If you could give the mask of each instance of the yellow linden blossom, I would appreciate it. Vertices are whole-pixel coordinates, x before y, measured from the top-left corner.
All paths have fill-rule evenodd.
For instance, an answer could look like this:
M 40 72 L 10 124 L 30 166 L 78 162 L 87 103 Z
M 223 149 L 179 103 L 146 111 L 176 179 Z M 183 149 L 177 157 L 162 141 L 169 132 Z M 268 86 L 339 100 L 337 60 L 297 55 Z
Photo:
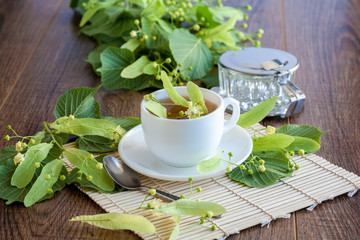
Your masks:
M 14 160 L 14 164 L 17 165 L 21 165 L 21 164 L 24 160 L 23 154 L 19 153 L 16 155 L 15 154 Z
M 156 209 L 160 207 L 162 204 L 163 206 L 163 202 L 162 200 L 158 198 L 154 198 L 152 202 L 150 202 L 149 206 L 150 204 L 151 208 Z M 161 214 L 161 213 L 153 211 L 153 212 L 156 216 L 160 216 Z
M 126 131 L 118 125 L 114 132 L 113 137 L 114 141 L 115 139 L 117 143 L 118 142 L 121 136 L 122 137 L 126 132 Z
M 210 49 L 212 47 L 212 43 L 211 39 L 207 38 L 206 40 L 205 38 L 205 42 Z
M 137 36 L 137 32 L 133 30 L 130 32 L 130 36 L 133 38 L 135 38 Z
M 276 128 L 270 125 L 268 126 L 267 126 L 266 130 L 266 134 L 269 135 L 271 135 L 275 133 L 276 132 Z
M 15 144 L 16 148 L 16 151 L 21 152 L 23 149 L 20 141 L 19 141 Z
M 191 119 L 199 118 L 203 112 L 201 106 L 197 104 L 193 104 L 193 102 L 189 102 L 189 106 L 186 112 L 184 113 L 187 114 L 188 118 Z
M 155 209 L 159 208 L 162 204 L 163 206 L 163 202 L 162 199 L 156 198 L 154 198 L 152 202 L 152 207 Z

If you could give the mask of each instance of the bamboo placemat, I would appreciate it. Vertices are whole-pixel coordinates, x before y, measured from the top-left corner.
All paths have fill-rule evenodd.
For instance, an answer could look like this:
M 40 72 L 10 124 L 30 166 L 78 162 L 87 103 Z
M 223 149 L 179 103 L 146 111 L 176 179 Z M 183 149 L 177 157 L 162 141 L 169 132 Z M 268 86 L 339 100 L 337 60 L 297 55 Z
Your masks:
M 302 167 L 293 173 L 293 177 L 283 178 L 276 183 L 266 188 L 251 188 L 230 180 L 226 175 L 199 181 L 194 181 L 193 186 L 201 186 L 203 191 L 192 195 L 192 199 L 199 199 L 216 202 L 224 206 L 228 211 L 222 218 L 210 220 L 203 225 L 207 226 L 216 225 L 219 230 L 213 231 L 199 226 L 193 227 L 198 221 L 199 217 L 183 216 L 181 220 L 179 239 L 209 239 L 224 238 L 229 235 L 258 224 L 269 225 L 271 221 L 277 218 L 289 218 L 291 212 L 306 208 L 311 211 L 317 205 L 324 201 L 346 193 L 350 197 L 355 194 L 360 185 L 360 177 L 337 166 L 314 154 L 310 154 L 302 156 L 297 156 L 293 159 Z M 115 194 L 106 194 L 83 188 L 79 189 L 85 193 L 106 211 L 123 213 L 138 207 L 145 197 L 146 193 L 138 191 L 126 191 Z M 165 215 L 157 216 L 148 211 L 140 210 L 131 213 L 140 214 L 149 219 L 156 226 L 156 234 L 136 233 L 145 239 L 168 239 L 175 225 L 171 217 Z M 166 181 L 150 178 L 139 174 L 143 184 L 177 195 L 189 195 L 189 182 L 176 182 Z M 255 129 L 260 134 L 265 134 L 259 129 L 264 129 L 263 125 L 257 124 L 246 131 L 253 136 Z M 73 168 L 66 158 L 65 160 L 68 170 Z M 111 154 L 120 159 L 118 153 Z M 75 145 L 68 144 L 67 148 Z M 153 199 L 150 198 L 145 204 Z

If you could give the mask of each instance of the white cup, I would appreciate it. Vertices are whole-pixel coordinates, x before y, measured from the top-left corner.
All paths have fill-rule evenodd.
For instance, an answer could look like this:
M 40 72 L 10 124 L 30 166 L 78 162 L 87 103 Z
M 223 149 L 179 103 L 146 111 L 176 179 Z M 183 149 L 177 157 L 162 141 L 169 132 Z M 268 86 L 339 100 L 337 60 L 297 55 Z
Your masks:
M 146 143 L 152 153 L 168 165 L 176 167 L 188 167 L 197 165 L 202 160 L 210 156 L 215 154 L 223 134 L 232 129 L 236 124 L 240 115 L 240 110 L 238 101 L 232 98 L 228 98 L 222 99 L 220 95 L 207 89 L 201 88 L 205 102 L 209 101 L 217 106 L 215 110 L 204 116 L 194 119 L 170 119 L 160 118 L 154 115 L 147 110 L 144 104 L 144 99 L 141 104 L 141 119 L 143 132 Z M 168 98 L 168 95 L 164 89 L 153 92 L 154 97 L 159 100 Z M 224 111 L 230 104 L 233 109 L 232 117 L 228 120 L 224 120 Z M 186 87 L 175 87 L 175 90 L 184 97 L 188 96 Z

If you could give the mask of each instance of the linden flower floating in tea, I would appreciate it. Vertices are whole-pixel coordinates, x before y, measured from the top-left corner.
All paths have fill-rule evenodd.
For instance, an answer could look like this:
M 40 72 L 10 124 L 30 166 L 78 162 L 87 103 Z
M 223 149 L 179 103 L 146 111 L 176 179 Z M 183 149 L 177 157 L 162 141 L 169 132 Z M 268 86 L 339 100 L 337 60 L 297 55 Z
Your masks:
M 208 112 L 208 107 L 207 107 L 200 89 L 197 85 L 192 82 L 188 82 L 187 87 L 188 96 L 190 101 L 186 99 L 178 93 L 177 93 L 172 84 L 167 74 L 163 71 L 161 71 L 161 77 L 164 87 L 164 88 L 169 96 L 169 99 L 161 100 L 156 99 L 152 94 L 144 96 L 145 101 L 145 107 L 151 112 L 155 115 L 161 118 L 180 119 L 193 119 L 198 118 L 207 114 Z
M 193 102 L 189 102 L 189 106 L 187 112 L 186 110 L 184 114 L 190 119 L 197 118 L 201 116 L 202 115 L 204 115 L 204 111 L 203 110 L 199 104 L 194 104 Z

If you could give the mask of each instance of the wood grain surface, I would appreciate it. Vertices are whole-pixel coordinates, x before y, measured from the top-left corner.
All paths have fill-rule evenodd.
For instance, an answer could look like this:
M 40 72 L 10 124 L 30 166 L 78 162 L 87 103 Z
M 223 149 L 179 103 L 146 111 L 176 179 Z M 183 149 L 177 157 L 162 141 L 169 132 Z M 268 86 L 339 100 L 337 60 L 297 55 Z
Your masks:
M 249 14 L 249 32 L 254 31 L 261 27 L 265 32 L 262 42 L 262 46 L 283 49 L 293 54 L 300 60 L 300 67 L 297 72 L 296 83 L 306 94 L 307 98 L 303 112 L 297 116 L 287 119 L 272 118 L 264 120 L 262 124 L 270 124 L 277 127 L 287 123 L 306 124 L 318 126 L 322 130 L 333 129 L 323 137 L 322 148 L 317 154 L 333 163 L 360 175 L 360 93 L 360 1 L 356 0 L 299 1 L 291 0 L 263 0 L 245 1 L 227 0 L 224 5 L 241 6 L 250 3 L 253 9 Z M 53 109 L 57 100 L 67 89 L 82 86 L 93 87 L 99 85 L 99 79 L 93 74 L 91 66 L 84 61 L 88 54 L 95 46 L 95 42 L 85 36 L 78 34 L 79 15 L 68 7 L 69 1 L 43 0 L 0 0 L 0 137 L 7 134 L 6 125 L 10 124 L 22 135 L 31 135 L 42 129 L 41 121 L 54 121 Z M 68 223 L 69 218 L 80 215 L 101 213 L 105 212 L 74 186 L 70 186 L 55 194 L 54 198 L 27 208 L 17 203 L 8 206 L 0 199 L 0 239 L 140 239 L 131 231 L 110 231 L 79 223 Z M 359 193 L 352 197 L 342 196 L 322 204 L 310 212 L 303 210 L 293 213 L 290 219 L 280 219 L 271 223 L 269 228 L 257 226 L 250 228 L 228 238 L 232 240 L 243 239 L 360 239 L 360 197 Z M 132 116 L 139 117 L 139 104 L 143 95 L 149 91 L 138 92 L 126 90 L 109 92 L 101 89 L 96 96 L 102 107 L 102 114 L 113 116 Z M 2 140 L 0 144 L 0 149 L 9 144 Z

